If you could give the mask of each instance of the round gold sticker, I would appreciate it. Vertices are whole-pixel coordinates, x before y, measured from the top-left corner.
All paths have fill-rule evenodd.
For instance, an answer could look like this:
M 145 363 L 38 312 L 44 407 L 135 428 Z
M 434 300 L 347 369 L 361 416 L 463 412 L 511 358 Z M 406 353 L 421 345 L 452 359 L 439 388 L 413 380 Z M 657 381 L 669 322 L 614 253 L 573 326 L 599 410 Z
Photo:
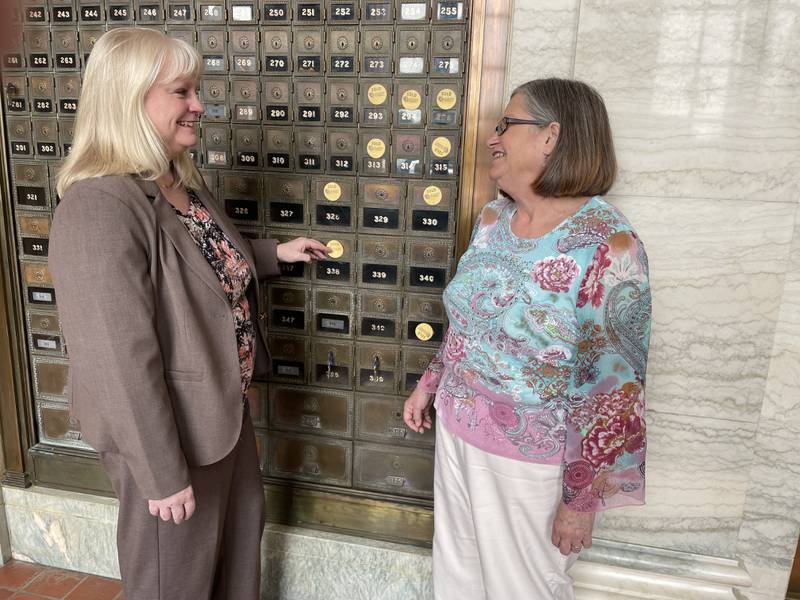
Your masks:
M 451 153 L 452 147 L 451 143 L 449 139 L 445 137 L 438 137 L 433 140 L 431 147 L 432 153 L 437 157 L 442 158 L 447 157 Z
M 432 185 L 425 188 L 423 192 L 423 199 L 425 203 L 431 206 L 437 205 L 441 202 L 442 198 L 442 191 L 438 186 Z
M 409 89 L 402 94 L 401 100 L 401 104 L 404 109 L 411 110 L 415 110 L 419 108 L 421 104 L 422 99 L 420 94 L 417 90 Z
M 444 110 L 450 110 L 456 105 L 457 101 L 457 96 L 454 90 L 448 88 L 444 88 L 438 92 L 436 100 L 438 107 Z
M 374 138 L 368 141 L 367 148 L 367 152 L 370 157 L 374 159 L 380 158 L 385 155 L 386 148 L 385 143 L 380 138 Z
M 329 240 L 326 245 L 330 251 L 328 257 L 332 259 L 336 259 L 340 257 L 344 254 L 344 248 L 341 242 L 337 240 Z
M 328 201 L 332 202 L 336 202 L 341 198 L 342 192 L 341 186 L 335 182 L 329 182 L 324 186 L 323 191 L 324 196 Z
M 428 341 L 433 337 L 434 331 L 431 325 L 427 323 L 421 323 L 416 326 L 415 331 L 416 338 L 422 341 Z
M 387 99 L 388 93 L 385 87 L 381 84 L 372 84 L 368 89 L 367 95 L 369 100 L 371 104 L 376 105 L 380 105 L 384 103 Z

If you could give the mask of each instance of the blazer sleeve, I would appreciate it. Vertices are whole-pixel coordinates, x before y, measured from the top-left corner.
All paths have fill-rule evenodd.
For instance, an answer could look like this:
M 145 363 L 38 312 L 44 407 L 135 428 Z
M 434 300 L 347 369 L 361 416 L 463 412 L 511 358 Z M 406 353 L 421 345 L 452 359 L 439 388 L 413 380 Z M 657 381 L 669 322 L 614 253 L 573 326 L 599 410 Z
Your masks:
M 272 238 L 262 239 L 253 239 L 245 238 L 246 242 L 250 244 L 255 263 L 256 271 L 260 279 L 267 277 L 280 275 L 280 272 L 277 255 L 277 239 Z
M 141 493 L 148 499 L 162 499 L 188 487 L 190 480 L 187 465 L 181 447 L 165 377 L 157 330 L 154 287 L 150 274 L 151 248 L 155 248 L 156 222 L 151 212 L 128 197 L 135 194 L 125 189 L 126 201 L 110 192 L 100 180 L 74 184 L 56 210 L 51 236 L 49 263 L 56 290 L 59 313 L 73 369 L 80 373 L 79 384 L 73 387 L 72 407 L 80 405 L 77 415 L 86 414 L 104 440 L 109 440 L 126 462 Z

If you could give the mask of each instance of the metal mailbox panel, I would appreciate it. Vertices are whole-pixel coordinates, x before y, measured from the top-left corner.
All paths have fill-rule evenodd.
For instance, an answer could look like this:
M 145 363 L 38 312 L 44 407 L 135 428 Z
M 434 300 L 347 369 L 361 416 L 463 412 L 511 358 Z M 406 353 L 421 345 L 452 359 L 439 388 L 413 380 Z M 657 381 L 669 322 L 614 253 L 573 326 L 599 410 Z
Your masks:
M 68 71 L 75 70 L 80 68 L 80 60 L 77 29 L 73 27 L 58 28 L 52 27 L 52 37 L 54 60 L 54 69 L 61 71 Z
M 296 177 L 283 177 L 267 176 L 267 210 L 266 221 L 268 225 L 277 226 L 296 227 L 308 224 L 307 212 L 308 193 L 306 180 Z
M 411 343 L 422 343 L 437 347 L 443 342 L 446 330 L 446 316 L 444 306 L 440 295 L 407 294 L 403 317 L 403 341 Z
M 166 22 L 172 24 L 190 23 L 195 21 L 194 5 L 192 0 L 166 0 L 165 5 L 165 12 Z
M 226 76 L 219 75 L 204 77 L 201 82 L 200 91 L 200 99 L 204 107 L 203 120 L 218 121 L 227 121 L 230 119 L 229 110 L 230 103 L 229 96 L 229 82 Z
M 271 357 L 271 373 L 269 379 L 273 381 L 283 381 L 293 383 L 307 383 L 309 348 L 308 338 L 296 336 L 269 334 L 269 345 Z
M 391 124 L 392 120 L 391 108 L 392 104 L 392 82 L 387 80 L 362 79 L 360 83 L 359 112 L 359 121 L 362 126 L 386 128 Z
M 107 5 L 107 14 L 109 22 L 116 24 L 124 24 L 129 25 L 135 20 L 135 11 L 131 0 L 108 0 Z
M 432 447 L 435 439 L 435 428 L 428 429 L 422 434 L 410 430 L 403 421 L 404 397 L 390 396 L 368 393 L 356 393 L 356 420 L 355 435 L 357 439 L 367 441 L 425 447 Z
M 56 112 L 54 78 L 50 75 L 37 74 L 30 76 L 29 80 L 31 99 L 31 106 L 33 114 L 51 114 Z
M 321 483 L 333 484 L 350 487 L 352 479 L 352 442 L 332 439 L 321 439 L 316 437 L 295 434 L 269 433 L 269 449 L 268 472 L 271 476 Z
M 437 353 L 437 349 L 433 348 L 421 348 L 403 347 L 403 358 L 401 391 L 405 394 L 410 394 L 416 387 L 418 383 L 431 361 Z
M 352 389 L 354 365 L 353 354 L 353 343 L 346 340 L 329 340 L 321 338 L 312 339 L 312 351 L 311 382 L 326 387 Z
M 55 75 L 55 86 L 58 111 L 60 114 L 73 115 L 77 112 L 78 102 L 81 86 L 81 79 L 79 74 L 75 73 L 62 73 Z
M 291 18 L 291 8 L 289 0 L 268 0 L 263 3 L 263 9 L 261 12 L 261 22 L 265 24 L 288 23 Z
M 175 25 L 168 27 L 166 33 L 169 37 L 183 41 L 193 48 L 197 49 L 197 32 L 194 26 L 185 26 Z
M 294 282 L 302 282 L 310 278 L 311 265 L 303 262 L 287 263 L 279 262 L 280 275 L 277 281 Z M 286 242 L 301 236 L 308 236 L 310 232 L 302 230 L 268 230 L 268 237 L 276 239 L 278 243 Z
M 231 70 L 237 73 L 258 74 L 260 69 L 260 59 L 259 38 L 258 33 L 255 29 L 247 28 L 231 28 L 229 31 L 229 54 L 231 58 Z
M 337 28 L 331 27 L 327 29 L 326 62 L 329 76 L 337 76 L 352 77 L 358 74 L 358 28 Z
M 414 131 L 408 130 L 392 131 L 392 157 L 391 168 L 393 174 L 403 177 L 422 177 L 425 167 L 425 132 L 421 130 Z
M 397 392 L 400 375 L 400 348 L 395 345 L 359 342 L 356 360 L 356 389 L 363 391 L 390 394 Z
M 308 310 L 310 290 L 304 286 L 270 284 L 268 288 L 269 326 L 270 330 L 283 330 L 298 334 L 308 333 Z
M 221 24 L 225 22 L 227 14 L 225 4 L 225 0 L 195 0 L 195 12 L 197 23 L 210 25 L 217 24 Z
M 236 168 L 247 169 L 258 169 L 263 165 L 262 156 L 262 128 L 258 125 L 233 125 L 233 148 L 234 164 Z
M 29 344 L 32 352 L 52 356 L 64 356 L 66 350 L 57 313 L 27 310 L 27 318 L 29 338 Z
M 198 49 L 201 55 L 207 75 L 217 73 L 223 74 L 227 73 L 228 67 L 227 42 L 227 33 L 225 29 L 221 27 L 198 27 Z
M 468 2 L 465 0 L 433 0 L 433 14 L 432 16 L 434 25 L 448 23 L 464 22 L 468 15 Z
M 6 110 L 11 114 L 26 113 L 29 109 L 29 97 L 27 77 L 23 74 L 17 75 L 4 75 L 2 88 Z
M 391 23 L 394 19 L 394 8 L 392 0 L 360 0 L 361 19 L 363 24 L 368 25 L 375 23 L 379 24 L 384 23 Z
M 460 139 L 457 133 L 444 132 L 427 132 L 427 174 L 430 177 L 449 178 L 454 178 L 458 175 L 459 169 L 459 151 Z
M 401 331 L 401 316 L 402 296 L 396 292 L 359 290 L 359 296 L 356 334 L 358 338 L 374 340 L 399 340 Z
M 327 170 L 331 173 L 340 174 L 351 174 L 356 172 L 357 168 L 357 146 L 358 136 L 356 130 L 327 129 L 327 152 L 329 161 Z
M 49 4 L 51 8 L 51 22 L 54 24 L 64 24 L 75 23 L 77 19 L 77 12 L 75 8 L 75 2 L 72 0 L 50 0 Z M 111 16 L 109 13 L 109 19 Z
M 79 42 L 83 63 L 83 67 L 85 68 L 87 61 L 94 46 L 97 41 L 106 31 L 106 26 L 95 26 L 79 25 Z
M 134 0 L 135 18 L 137 25 L 163 23 L 165 19 L 165 15 L 163 3 L 159 0 Z
M 352 437 L 353 396 L 352 392 L 282 385 L 271 385 L 269 391 L 269 410 L 271 425 L 277 429 L 301 432 L 310 432 L 315 434 L 338 437 Z
M 27 213 L 17 212 L 15 215 L 17 226 L 19 245 L 19 250 L 22 257 L 44 258 L 48 257 L 49 249 L 50 216 L 42 213 Z
M 385 236 L 375 236 L 359 235 L 359 259 L 358 263 L 359 285 L 365 287 L 394 288 L 400 288 L 402 284 L 403 270 L 403 241 L 401 237 Z
M 71 149 L 74 137 L 74 118 L 62 116 L 58 118 L 58 138 L 62 156 L 67 156 Z
M 231 120 L 235 123 L 253 123 L 260 124 L 261 118 L 261 83 L 258 78 L 248 77 L 230 77 L 231 97 Z
M 28 69 L 33 70 L 48 70 L 52 68 L 52 61 L 50 35 L 49 29 L 45 27 L 40 28 L 26 27 L 23 34 Z
M 374 232 L 390 233 L 402 231 L 403 226 L 405 185 L 400 181 L 362 178 L 359 183 L 359 194 L 360 204 L 358 229 L 367 232 Z
M 227 0 L 227 10 L 228 22 L 232 24 L 253 24 L 258 22 L 259 14 L 258 2 L 255 0 Z
M 430 48 L 431 54 L 430 73 L 431 77 L 448 77 L 459 76 L 463 71 L 465 61 L 464 59 L 465 49 L 463 29 L 459 28 L 449 28 L 433 29 Z
M 427 92 L 427 80 L 402 80 L 397 83 L 393 114 L 393 120 L 395 127 L 423 127 L 425 123 Z
M 204 123 L 202 129 L 203 162 L 206 167 L 223 168 L 230 168 L 232 163 L 231 146 L 231 130 L 230 125 L 213 123 Z
M 93 24 L 99 23 L 105 21 L 105 2 L 100 0 L 77 0 L 78 19 L 80 23 Z
M 331 124 L 343 126 L 354 125 L 358 122 L 358 114 L 357 103 L 358 99 L 357 92 L 358 87 L 356 79 L 332 79 L 327 81 L 327 122 Z
M 37 398 L 54 398 L 64 401 L 66 394 L 66 389 L 68 378 L 68 361 L 61 359 L 46 357 L 33 357 L 33 365 L 34 387 Z
M 263 220 L 261 215 L 262 181 L 261 175 L 256 173 L 250 174 L 223 172 L 221 176 L 221 194 L 220 198 L 226 214 L 232 219 L 240 223 L 251 225 L 259 225 Z
M 39 162 L 16 162 L 12 163 L 12 189 L 15 206 L 27 209 L 49 210 L 50 206 L 49 197 L 49 191 L 50 181 L 46 164 Z
M 456 189 L 454 184 L 437 181 L 411 181 L 408 185 L 408 197 L 407 204 L 409 216 L 406 223 L 406 232 L 412 235 L 440 237 L 452 237 L 455 225 L 455 207 Z
M 359 171 L 364 174 L 371 175 L 384 176 L 389 174 L 390 139 L 390 135 L 388 131 L 370 130 L 360 132 L 359 137 Z
M 90 445 L 84 441 L 80 428 L 79 420 L 69 414 L 69 406 L 64 403 L 39 401 L 36 405 L 37 424 L 42 441 L 53 445 L 84 449 L 91 449 Z
M 308 128 L 295 127 L 294 132 L 294 140 L 295 144 L 294 157 L 296 168 L 302 173 L 315 173 L 322 172 L 326 166 L 324 136 L 325 131 L 322 127 Z
M 355 263 L 356 257 L 355 253 L 356 245 L 355 239 L 352 234 L 316 231 L 311 234 L 314 238 L 327 245 L 330 251 L 327 260 L 319 260 L 314 262 L 312 266 L 312 280 L 322 283 L 344 283 L 352 285 L 355 280 Z
M 324 91 L 325 89 L 324 80 L 320 79 L 299 79 L 294 82 L 295 88 L 296 107 L 295 122 L 302 124 L 314 125 L 322 123 L 325 119 L 324 106 Z
M 42 24 L 47 23 L 49 19 L 49 14 L 44 0 L 24 0 L 22 3 L 22 11 L 25 23 Z
M 316 335 L 322 335 L 347 338 L 352 337 L 355 308 L 354 291 L 345 289 L 314 288 L 313 303 L 312 332 Z
M 446 283 L 453 254 L 453 242 L 446 239 L 412 239 L 406 245 L 407 254 L 408 276 L 405 284 L 410 288 L 423 292 L 425 288 L 432 289 L 442 289 Z
M 439 128 L 457 128 L 461 125 L 463 98 L 463 87 L 461 82 L 457 80 L 449 80 L 447 81 L 433 81 L 430 85 L 430 98 L 427 121 L 430 127 Z
M 357 0 L 327 0 L 326 6 L 327 18 L 330 23 L 341 24 L 352 23 L 357 24 L 359 17 L 359 9 Z
M 261 42 L 264 55 L 263 60 L 263 70 L 266 74 L 275 75 L 287 75 L 291 73 L 293 69 L 291 42 L 291 32 L 286 28 L 265 28 L 261 30 Z
M 355 442 L 354 487 L 362 489 L 426 498 L 433 498 L 433 468 L 434 456 L 432 451 Z
M 292 93 L 292 83 L 291 79 L 270 77 L 264 78 L 262 83 L 264 108 L 264 121 L 271 123 L 282 124 L 289 124 L 293 120 L 294 108 L 294 101 Z
M 394 37 L 392 28 L 366 28 L 361 29 L 360 58 L 361 73 L 368 77 L 382 76 L 387 78 L 393 74 L 393 41 Z M 366 13 L 362 9 L 362 15 L 366 15 L 371 12 L 368 4 Z M 388 6 L 392 5 L 387 2 Z
M 294 0 L 293 17 L 295 24 L 300 25 L 311 25 L 322 22 L 324 18 L 324 7 L 321 0 Z
M 430 11 L 429 0 L 396 0 L 397 21 L 412 24 L 418 22 L 426 22 L 430 20 Z
M 325 66 L 323 40 L 323 32 L 319 27 L 307 28 L 302 28 L 298 27 L 293 30 L 293 58 L 295 71 L 295 75 L 307 75 L 318 76 L 325 72 Z
M 290 172 L 294 167 L 294 162 L 292 156 L 292 129 L 266 126 L 263 130 L 264 154 L 264 165 L 267 170 L 283 172 Z
M 7 120 L 8 140 L 10 152 L 12 158 L 22 158 L 33 156 L 32 125 L 29 116 L 8 116 Z
M 427 27 L 408 28 L 399 26 L 397 30 L 396 54 L 395 63 L 396 67 L 395 72 L 396 76 L 418 77 L 425 76 L 428 71 L 427 57 L 428 59 L 429 32 Z
M 46 118 L 32 117 L 32 132 L 33 136 L 34 152 L 37 157 L 45 159 L 58 159 L 61 155 L 60 148 L 58 142 L 58 120 L 54 117 Z
M 21 70 L 26 67 L 24 42 L 21 28 L 12 30 L 8 27 L 5 34 L 9 37 L 4 44 L 2 56 L 2 69 L 4 72 Z
M 348 231 L 353 229 L 355 224 L 354 205 L 356 186 L 356 182 L 354 178 L 332 177 L 315 177 L 311 183 L 311 214 L 312 226 L 319 228 Z

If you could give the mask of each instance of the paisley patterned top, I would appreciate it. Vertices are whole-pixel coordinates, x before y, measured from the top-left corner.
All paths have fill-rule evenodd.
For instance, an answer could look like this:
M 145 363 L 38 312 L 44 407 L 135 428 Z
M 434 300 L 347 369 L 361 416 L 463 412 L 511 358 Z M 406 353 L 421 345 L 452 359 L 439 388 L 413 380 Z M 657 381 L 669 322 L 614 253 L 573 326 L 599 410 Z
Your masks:
M 443 294 L 450 323 L 446 339 L 418 384 L 436 396 L 437 419 L 451 432 L 484 451 L 523 461 L 564 465 L 562 499 L 572 510 L 590 512 L 644 502 L 645 431 L 644 406 L 645 375 L 650 331 L 651 302 L 647 260 L 643 245 L 623 215 L 599 197 L 594 197 L 552 231 L 536 239 L 519 239 L 511 230 L 510 221 L 517 208 L 511 200 L 499 199 L 484 207 L 456 274 Z
M 242 383 L 242 393 L 244 398 L 251 382 L 254 367 L 255 345 L 255 330 L 250 314 L 250 307 L 245 292 L 252 279 L 252 274 L 246 259 L 236 248 L 229 238 L 213 219 L 193 190 L 188 190 L 190 203 L 188 213 L 184 215 L 175 209 L 179 219 L 185 226 L 213 270 L 230 302 L 232 307 Z

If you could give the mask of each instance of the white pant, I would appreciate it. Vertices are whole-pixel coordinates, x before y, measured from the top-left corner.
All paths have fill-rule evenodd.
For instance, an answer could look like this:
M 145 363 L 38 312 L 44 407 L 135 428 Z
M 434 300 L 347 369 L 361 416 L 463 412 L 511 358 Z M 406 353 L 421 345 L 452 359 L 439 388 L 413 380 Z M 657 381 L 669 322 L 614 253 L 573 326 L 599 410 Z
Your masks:
M 436 600 L 574 600 L 572 580 L 566 573 L 578 557 L 573 554 L 566 558 L 551 543 L 551 527 L 561 495 L 561 467 L 519 461 L 487 453 L 455 437 L 441 425 L 437 425 L 436 442 L 433 560 L 434 596 Z

